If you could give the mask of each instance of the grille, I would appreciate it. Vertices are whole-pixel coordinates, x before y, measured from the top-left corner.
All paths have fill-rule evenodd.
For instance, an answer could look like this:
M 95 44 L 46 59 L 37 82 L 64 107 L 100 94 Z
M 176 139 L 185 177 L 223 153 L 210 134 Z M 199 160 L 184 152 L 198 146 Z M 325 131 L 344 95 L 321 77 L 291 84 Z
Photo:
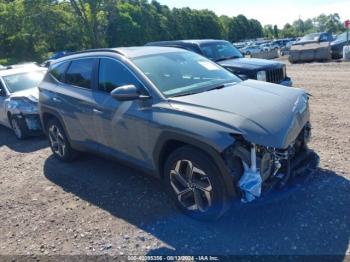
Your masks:
M 271 69 L 266 72 L 267 76 L 267 82 L 276 83 L 280 83 L 283 79 L 284 81 L 284 72 L 283 68 L 279 68 L 277 69 Z

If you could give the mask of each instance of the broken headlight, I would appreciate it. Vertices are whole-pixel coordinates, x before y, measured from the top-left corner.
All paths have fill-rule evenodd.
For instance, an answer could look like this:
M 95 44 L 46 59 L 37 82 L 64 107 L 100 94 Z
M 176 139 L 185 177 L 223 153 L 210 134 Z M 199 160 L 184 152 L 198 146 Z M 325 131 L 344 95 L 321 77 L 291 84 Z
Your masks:
M 37 104 L 26 98 L 22 98 L 18 99 L 13 99 L 10 101 L 8 106 L 9 110 L 13 111 L 13 113 L 17 113 L 17 114 L 21 113 L 26 114 L 34 114 L 38 113 L 38 109 Z

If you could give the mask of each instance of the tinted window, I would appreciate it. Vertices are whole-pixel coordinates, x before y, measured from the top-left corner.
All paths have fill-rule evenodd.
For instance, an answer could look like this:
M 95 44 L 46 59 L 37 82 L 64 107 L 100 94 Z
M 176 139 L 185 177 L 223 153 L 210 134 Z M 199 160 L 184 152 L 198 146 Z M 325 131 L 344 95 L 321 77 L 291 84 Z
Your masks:
M 72 61 L 66 74 L 65 81 L 68 84 L 85 88 L 91 88 L 91 85 L 93 70 L 95 63 L 96 59 L 88 58 L 90 59 L 81 59 L 73 61 Z
M 217 43 L 210 43 L 201 45 L 201 49 L 204 55 L 208 58 L 214 61 L 223 60 L 231 58 L 241 58 L 242 54 L 231 44 L 227 42 L 219 42 Z
M 58 65 L 56 65 L 51 69 L 50 74 L 54 77 L 59 81 L 63 81 L 64 74 L 69 64 L 69 62 L 66 62 Z
M 110 92 L 117 87 L 127 85 L 134 84 L 132 85 L 139 86 L 138 82 L 136 79 L 123 65 L 116 61 L 111 59 L 100 59 L 99 80 L 99 89 L 106 92 Z

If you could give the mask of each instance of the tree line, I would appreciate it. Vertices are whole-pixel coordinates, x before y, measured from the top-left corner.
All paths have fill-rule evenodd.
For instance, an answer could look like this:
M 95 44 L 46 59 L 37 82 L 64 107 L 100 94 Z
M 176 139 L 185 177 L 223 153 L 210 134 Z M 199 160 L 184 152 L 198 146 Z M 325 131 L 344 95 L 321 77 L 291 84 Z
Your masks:
M 91 48 L 142 45 L 150 41 L 184 39 L 198 39 L 203 38 L 226 39 L 232 42 L 263 37 L 273 38 L 277 37 L 298 36 L 312 30 L 316 31 L 322 27 L 333 32 L 340 31 L 340 19 L 336 14 L 332 16 L 333 23 L 329 22 L 330 18 L 326 16 L 318 19 L 318 23 L 300 20 L 279 30 L 277 27 L 267 26 L 263 27 L 259 21 L 246 18 L 243 14 L 235 17 L 219 16 L 209 10 L 198 10 L 187 8 L 171 8 L 156 1 L 138 0 L 0 0 L 0 64 L 34 60 L 41 61 L 47 57 L 49 53 L 61 50 L 73 51 Z

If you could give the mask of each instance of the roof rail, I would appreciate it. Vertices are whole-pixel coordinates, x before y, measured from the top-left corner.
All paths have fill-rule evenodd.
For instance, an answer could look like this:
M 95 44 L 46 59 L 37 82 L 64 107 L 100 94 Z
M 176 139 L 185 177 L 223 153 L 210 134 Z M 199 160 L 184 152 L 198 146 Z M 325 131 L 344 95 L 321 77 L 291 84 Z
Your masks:
M 125 55 L 124 54 L 113 48 L 100 48 L 96 49 L 88 49 L 80 51 L 72 52 L 68 53 L 61 57 L 65 57 L 78 54 L 81 54 L 93 52 L 108 52 L 117 53 L 121 55 Z

